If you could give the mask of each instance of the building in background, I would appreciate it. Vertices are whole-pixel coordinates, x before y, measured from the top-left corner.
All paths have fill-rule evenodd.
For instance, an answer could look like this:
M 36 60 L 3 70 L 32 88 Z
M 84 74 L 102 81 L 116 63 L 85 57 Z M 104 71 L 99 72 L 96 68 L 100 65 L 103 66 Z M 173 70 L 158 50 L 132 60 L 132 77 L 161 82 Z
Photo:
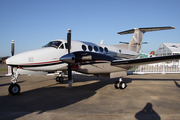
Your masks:
M 158 49 L 155 53 L 156 56 L 160 56 L 171 55 L 180 54 L 180 43 L 162 43 Z

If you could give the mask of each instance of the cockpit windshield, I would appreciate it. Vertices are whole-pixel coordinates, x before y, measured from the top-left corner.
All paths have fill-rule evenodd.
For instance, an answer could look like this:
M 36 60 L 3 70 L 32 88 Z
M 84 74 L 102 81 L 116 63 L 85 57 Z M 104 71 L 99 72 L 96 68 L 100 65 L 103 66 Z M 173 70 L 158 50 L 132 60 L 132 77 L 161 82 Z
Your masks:
M 52 41 L 50 42 L 46 45 L 43 47 L 53 47 L 58 48 L 59 46 L 62 42 L 60 41 Z

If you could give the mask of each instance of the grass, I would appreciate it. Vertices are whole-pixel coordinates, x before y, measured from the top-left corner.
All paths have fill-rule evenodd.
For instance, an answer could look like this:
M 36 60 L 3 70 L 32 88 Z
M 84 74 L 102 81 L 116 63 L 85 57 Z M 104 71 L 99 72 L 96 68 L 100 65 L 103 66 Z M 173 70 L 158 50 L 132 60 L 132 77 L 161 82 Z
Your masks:
M 0 69 L 0 72 L 4 71 L 8 71 L 8 68 L 3 68 L 5 69 Z

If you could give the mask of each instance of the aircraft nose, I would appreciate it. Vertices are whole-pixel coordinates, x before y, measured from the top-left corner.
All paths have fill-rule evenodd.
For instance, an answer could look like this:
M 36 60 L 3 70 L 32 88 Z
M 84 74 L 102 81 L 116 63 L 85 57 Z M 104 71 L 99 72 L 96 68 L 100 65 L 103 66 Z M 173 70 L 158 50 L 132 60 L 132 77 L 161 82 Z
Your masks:
M 9 65 L 17 65 L 15 63 L 17 62 L 16 58 L 13 56 L 7 59 L 6 60 L 6 64 Z
M 10 64 L 11 62 L 11 57 L 7 59 L 6 60 L 6 64 Z
M 73 53 L 72 53 L 65 55 L 60 58 L 61 61 L 68 63 L 75 63 L 75 57 Z

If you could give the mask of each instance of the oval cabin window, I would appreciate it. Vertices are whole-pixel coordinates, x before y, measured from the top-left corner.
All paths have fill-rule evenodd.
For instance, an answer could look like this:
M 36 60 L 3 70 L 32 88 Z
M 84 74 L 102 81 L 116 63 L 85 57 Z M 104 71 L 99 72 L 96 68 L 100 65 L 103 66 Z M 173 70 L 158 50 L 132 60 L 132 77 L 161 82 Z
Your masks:
M 85 45 L 82 45 L 82 48 L 85 52 L 86 50 L 87 49 Z

